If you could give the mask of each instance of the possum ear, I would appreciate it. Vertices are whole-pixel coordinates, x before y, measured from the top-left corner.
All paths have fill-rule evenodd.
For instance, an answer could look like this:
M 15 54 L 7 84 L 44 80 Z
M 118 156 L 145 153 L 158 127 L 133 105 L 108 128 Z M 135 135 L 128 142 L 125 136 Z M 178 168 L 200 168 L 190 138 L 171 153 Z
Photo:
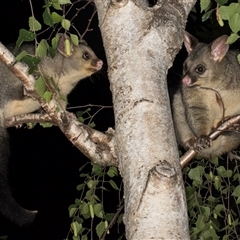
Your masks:
M 82 44 L 88 46 L 87 42 L 83 39 L 82 38 L 79 42 L 79 44 Z
M 58 53 L 59 51 L 63 56 L 68 57 L 72 55 L 73 51 L 73 45 L 69 36 L 68 37 L 65 33 L 63 34 L 59 34 L 59 38 L 57 46 Z
M 186 31 L 184 31 L 184 44 L 187 51 L 189 53 L 195 48 L 198 43 L 198 42 L 197 38 L 196 38 L 190 34 Z
M 211 47 L 211 55 L 213 60 L 221 62 L 221 61 L 226 54 L 229 48 L 229 44 L 227 44 L 228 35 L 223 35 L 221 36 L 212 42 Z

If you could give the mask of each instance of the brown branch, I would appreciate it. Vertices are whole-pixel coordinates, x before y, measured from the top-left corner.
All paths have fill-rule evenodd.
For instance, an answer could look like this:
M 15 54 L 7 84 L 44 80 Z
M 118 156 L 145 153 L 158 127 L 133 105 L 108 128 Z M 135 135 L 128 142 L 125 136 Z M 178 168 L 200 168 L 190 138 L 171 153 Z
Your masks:
M 124 205 L 122 204 L 117 211 L 114 216 L 107 228 L 104 230 L 104 233 L 101 239 L 101 240 L 105 240 L 106 235 L 109 229 L 112 227 L 116 220 L 118 216 L 124 207 Z
M 210 132 L 209 138 L 212 140 L 216 139 L 222 132 L 229 130 L 229 128 L 234 126 L 234 124 L 236 124 L 240 122 L 240 115 L 238 115 L 233 117 L 232 117 L 224 122 L 215 130 L 211 133 Z M 182 168 L 186 166 L 188 162 L 190 162 L 193 157 L 198 153 L 195 150 L 191 149 L 190 148 L 180 159 L 180 163 Z

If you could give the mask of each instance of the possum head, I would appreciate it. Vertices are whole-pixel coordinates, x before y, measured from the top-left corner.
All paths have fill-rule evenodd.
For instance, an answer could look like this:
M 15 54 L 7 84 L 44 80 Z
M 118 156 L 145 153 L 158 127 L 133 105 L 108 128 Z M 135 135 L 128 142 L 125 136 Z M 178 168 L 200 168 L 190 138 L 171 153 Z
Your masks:
M 221 62 L 227 53 L 230 46 L 226 43 L 228 36 L 226 35 L 221 36 L 208 45 L 207 44 L 199 43 L 197 39 L 188 33 L 186 31 L 184 34 L 184 44 L 188 53 L 188 57 L 185 61 L 183 67 L 183 77 L 182 82 L 184 85 L 189 87 L 198 86 L 210 87 L 215 84 L 214 82 L 218 81 L 221 76 L 221 71 L 225 64 Z

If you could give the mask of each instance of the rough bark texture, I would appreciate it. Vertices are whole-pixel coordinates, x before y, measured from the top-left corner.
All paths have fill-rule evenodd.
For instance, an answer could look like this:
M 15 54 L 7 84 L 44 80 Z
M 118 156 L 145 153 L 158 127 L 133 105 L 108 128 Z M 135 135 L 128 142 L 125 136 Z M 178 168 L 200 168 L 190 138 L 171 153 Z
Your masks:
M 177 149 L 171 116 L 166 80 L 167 71 L 171 64 L 182 43 L 182 34 L 188 14 L 195 1 L 181 1 L 177 0 L 167 1 L 160 1 L 152 8 L 148 7 L 147 2 L 139 0 L 95 0 L 98 12 L 100 27 L 106 52 L 109 67 L 108 71 L 113 97 L 115 116 L 117 154 L 119 162 L 119 169 L 123 178 L 125 193 L 125 215 L 124 219 L 127 239 L 189 239 L 185 194 Z

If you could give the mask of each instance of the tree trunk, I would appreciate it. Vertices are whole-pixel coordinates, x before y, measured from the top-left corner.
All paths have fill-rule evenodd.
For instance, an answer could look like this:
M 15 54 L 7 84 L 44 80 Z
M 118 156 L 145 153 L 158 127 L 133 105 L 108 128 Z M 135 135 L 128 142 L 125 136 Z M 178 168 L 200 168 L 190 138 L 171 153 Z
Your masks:
M 182 35 L 188 14 L 195 1 L 191 0 L 162 1 L 153 7 L 148 7 L 144 0 L 95 0 L 99 18 L 99 22 L 107 57 L 109 67 L 108 71 L 113 99 L 115 116 L 116 138 L 117 153 L 119 162 L 119 169 L 124 181 L 125 209 L 124 221 L 126 228 L 126 239 L 189 239 L 186 202 L 181 170 L 171 115 L 166 79 L 166 74 L 182 44 Z

